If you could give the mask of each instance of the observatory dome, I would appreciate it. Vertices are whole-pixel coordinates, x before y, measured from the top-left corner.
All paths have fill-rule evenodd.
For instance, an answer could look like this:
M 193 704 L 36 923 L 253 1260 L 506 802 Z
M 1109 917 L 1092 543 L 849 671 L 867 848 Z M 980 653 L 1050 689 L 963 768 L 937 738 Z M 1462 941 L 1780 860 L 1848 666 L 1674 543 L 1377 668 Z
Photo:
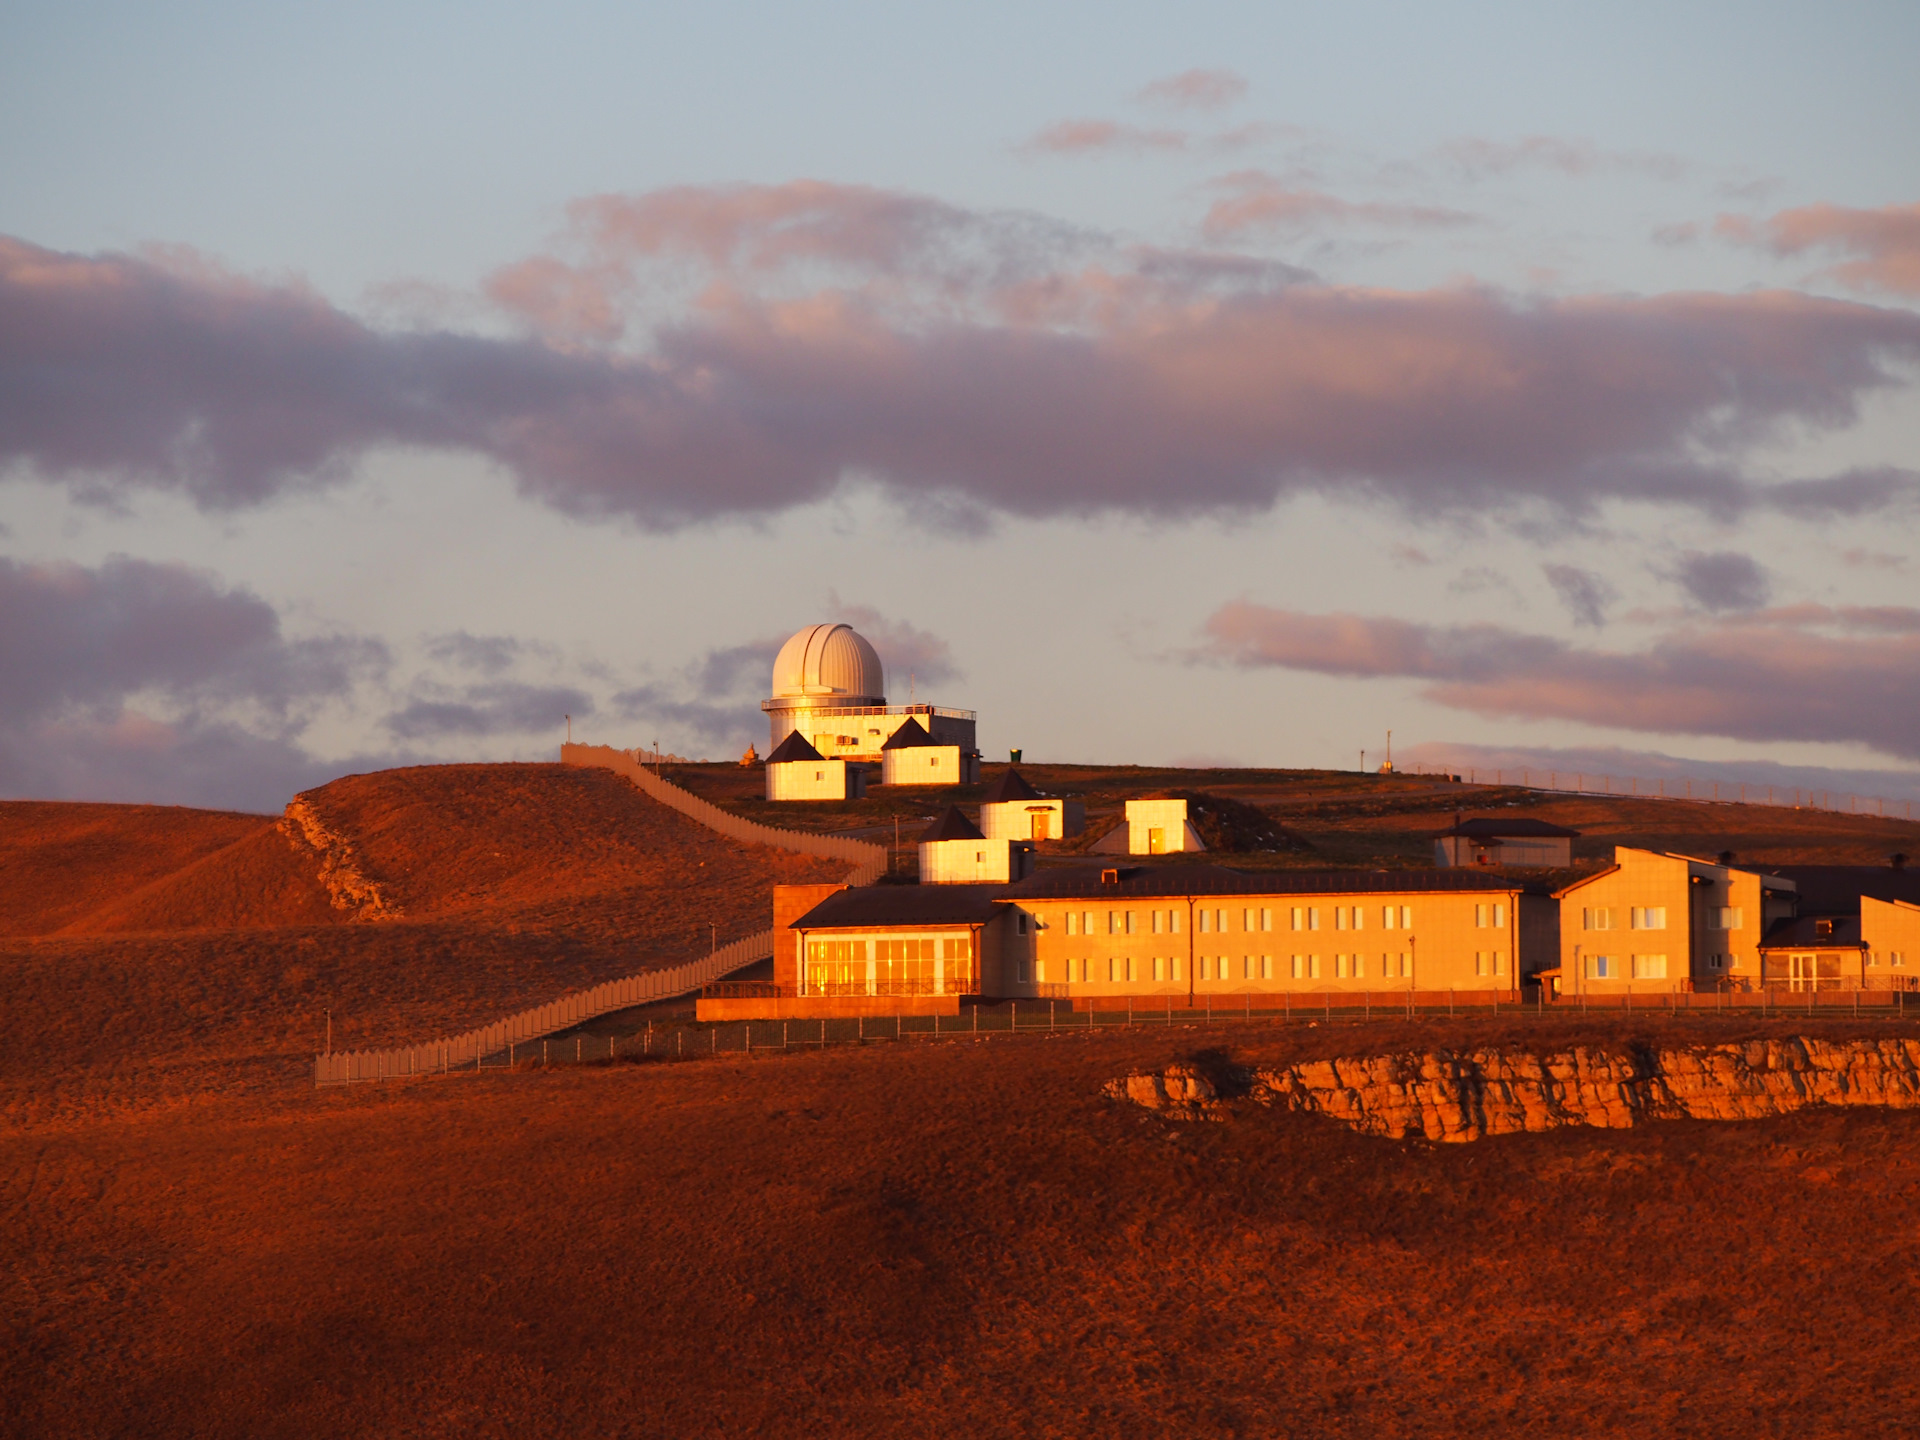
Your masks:
M 796 633 L 781 647 L 772 670 L 772 700 L 814 701 L 836 706 L 885 705 L 883 668 L 879 656 L 870 643 L 846 624 L 815 624 Z

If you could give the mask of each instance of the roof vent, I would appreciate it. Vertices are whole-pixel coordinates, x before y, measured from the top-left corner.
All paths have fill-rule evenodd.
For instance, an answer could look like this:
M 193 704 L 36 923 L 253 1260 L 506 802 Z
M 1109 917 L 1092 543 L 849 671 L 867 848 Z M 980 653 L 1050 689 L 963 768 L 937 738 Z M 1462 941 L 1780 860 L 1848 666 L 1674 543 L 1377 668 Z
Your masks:
M 1106 885 L 1115 885 L 1119 883 L 1120 873 L 1117 868 L 1108 868 L 1101 871 L 1101 884 Z
M 1905 868 L 1908 858 L 1905 852 L 1895 852 L 1889 858 L 1889 864 L 1892 869 L 1901 870 Z

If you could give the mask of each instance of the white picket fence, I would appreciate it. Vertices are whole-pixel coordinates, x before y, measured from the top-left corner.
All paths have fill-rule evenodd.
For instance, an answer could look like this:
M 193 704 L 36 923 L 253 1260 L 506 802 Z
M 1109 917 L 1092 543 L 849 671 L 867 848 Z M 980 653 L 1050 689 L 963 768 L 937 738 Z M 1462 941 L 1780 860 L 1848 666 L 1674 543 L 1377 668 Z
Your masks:
M 625 777 L 653 799 L 730 838 L 816 856 L 847 861 L 855 867 L 847 882 L 856 886 L 874 883 L 888 870 L 888 852 L 884 846 L 846 837 L 785 830 L 736 816 L 647 770 L 638 757 L 650 752 L 617 750 L 611 747 L 569 743 L 562 746 L 562 764 L 606 768 Z
M 773 955 L 773 933 L 771 929 L 728 944 L 701 960 L 605 982 L 455 1036 L 407 1047 L 321 1054 L 315 1056 L 314 1071 L 316 1086 L 376 1080 L 477 1068 L 485 1058 L 507 1052 L 508 1048 L 563 1031 L 600 1015 L 689 993 L 739 968 Z

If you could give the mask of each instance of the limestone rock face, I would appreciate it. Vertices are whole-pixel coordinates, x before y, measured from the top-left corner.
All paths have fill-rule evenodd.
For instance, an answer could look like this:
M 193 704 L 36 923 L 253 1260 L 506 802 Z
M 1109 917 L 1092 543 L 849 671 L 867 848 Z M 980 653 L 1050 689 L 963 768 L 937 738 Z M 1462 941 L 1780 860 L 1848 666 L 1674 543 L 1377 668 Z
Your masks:
M 1588 1046 L 1541 1053 L 1488 1049 L 1457 1052 L 1443 1049 L 1346 1058 L 1240 1071 L 1250 1100 L 1336 1118 L 1364 1133 L 1452 1142 L 1574 1125 L 1619 1129 L 1658 1119 L 1744 1120 L 1780 1115 L 1810 1105 L 1920 1107 L 1920 1039 L 1864 1039 L 1842 1042 L 1796 1037 L 1711 1046 L 1639 1048 L 1623 1052 Z M 1215 1082 L 1190 1067 L 1176 1065 L 1159 1074 L 1133 1074 L 1108 1084 L 1105 1092 L 1176 1119 L 1225 1118 Z
M 362 874 L 353 845 L 330 829 L 304 794 L 290 802 L 276 827 L 298 851 L 304 849 L 316 857 L 319 880 L 326 890 L 333 908 L 347 913 L 353 921 L 376 921 L 402 918 L 403 911 L 377 883 Z

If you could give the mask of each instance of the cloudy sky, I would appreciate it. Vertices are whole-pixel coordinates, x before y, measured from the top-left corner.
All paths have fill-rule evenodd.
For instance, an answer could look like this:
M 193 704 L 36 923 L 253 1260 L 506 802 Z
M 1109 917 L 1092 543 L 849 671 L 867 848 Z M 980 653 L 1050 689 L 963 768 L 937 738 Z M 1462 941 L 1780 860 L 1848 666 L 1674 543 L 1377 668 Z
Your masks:
M 850 619 L 888 661 L 890 694 L 976 708 L 986 752 L 1065 760 L 1355 766 L 1393 731 L 1397 757 L 1761 780 L 1920 797 L 1920 389 L 1920 10 L 1911 5 L 1615 5 L 1577 20 L 1536 5 L 647 6 L 79 4 L 0 17 L 0 794 L 272 807 L 340 772 L 414 760 L 552 757 L 561 735 L 728 757 L 757 739 L 772 650 L 803 623 Z

